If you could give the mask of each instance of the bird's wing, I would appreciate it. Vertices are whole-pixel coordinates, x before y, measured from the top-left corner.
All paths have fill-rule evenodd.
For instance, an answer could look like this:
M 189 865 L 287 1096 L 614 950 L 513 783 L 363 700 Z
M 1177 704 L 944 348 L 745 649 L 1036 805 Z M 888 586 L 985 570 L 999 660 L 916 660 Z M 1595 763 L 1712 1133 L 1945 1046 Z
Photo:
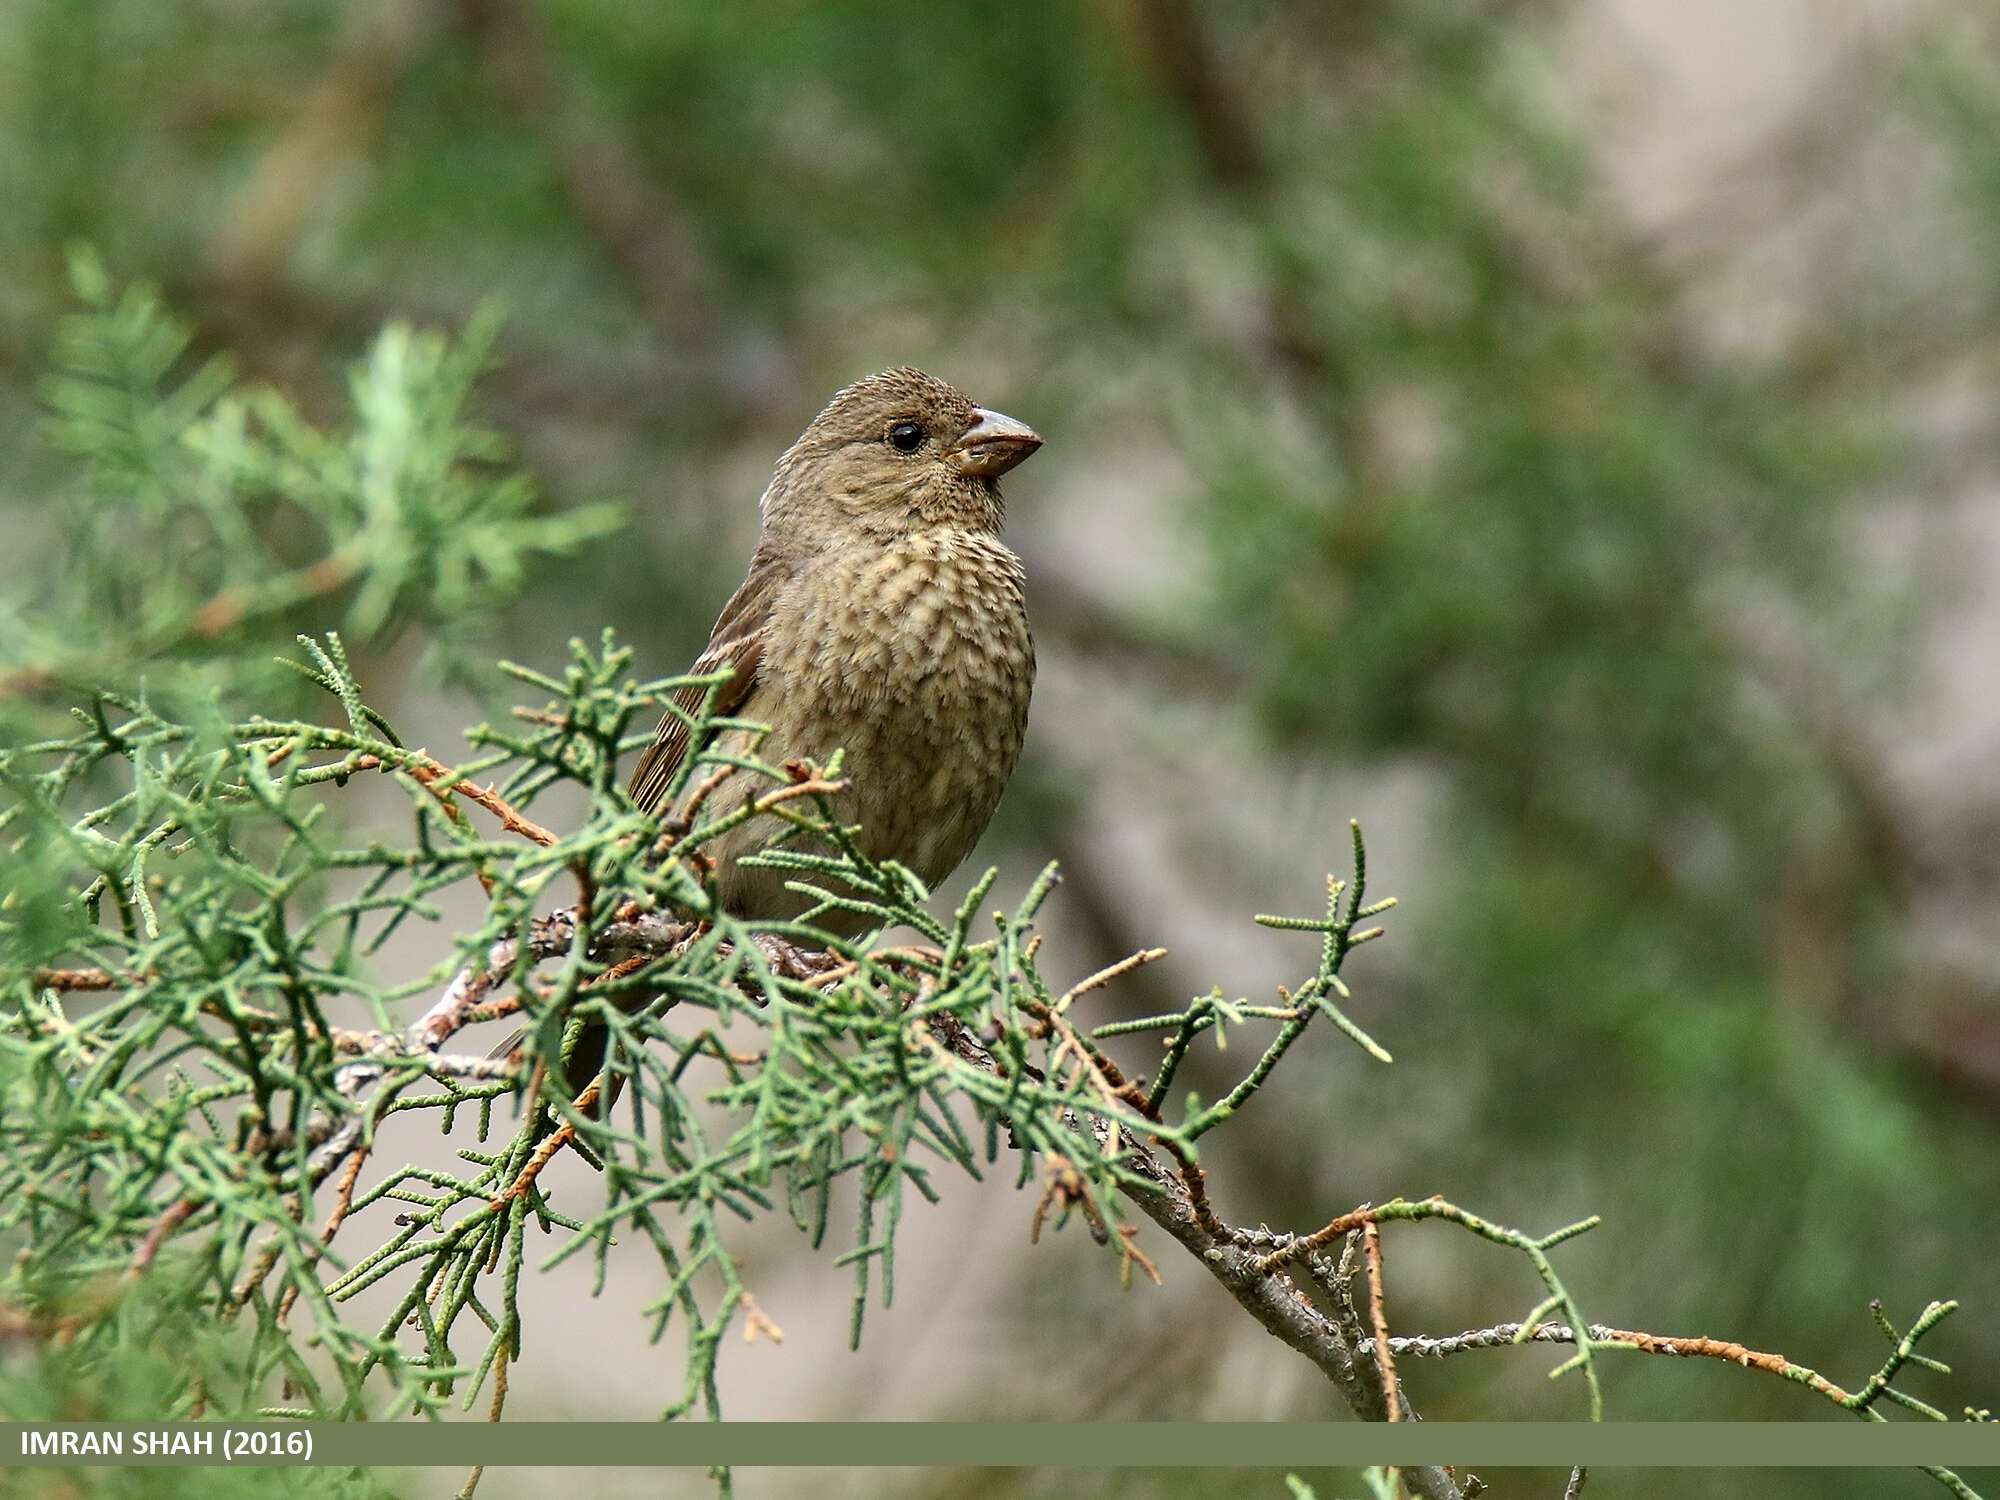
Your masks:
M 717 715 L 731 715 L 743 705 L 756 683 L 761 660 L 764 629 L 776 596 L 790 577 L 790 567 L 760 547 L 753 557 L 748 576 L 717 619 L 708 647 L 689 670 L 691 674 L 707 674 L 731 667 L 735 676 L 716 690 L 713 712 Z M 663 717 L 654 739 L 637 764 L 629 788 L 630 797 L 643 811 L 658 812 L 661 798 L 690 750 L 690 724 L 671 709 Z M 708 688 L 690 687 L 679 690 L 671 701 L 686 715 L 698 713 Z

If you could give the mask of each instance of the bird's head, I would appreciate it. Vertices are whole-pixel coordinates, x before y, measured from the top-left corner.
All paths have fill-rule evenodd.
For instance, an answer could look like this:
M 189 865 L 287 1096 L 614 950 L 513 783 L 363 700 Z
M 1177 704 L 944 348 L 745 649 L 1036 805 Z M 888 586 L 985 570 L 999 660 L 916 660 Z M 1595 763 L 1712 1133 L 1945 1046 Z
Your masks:
M 823 542 L 857 533 L 889 537 L 920 527 L 942 525 L 998 533 L 1004 518 L 997 478 L 1038 449 L 1042 440 L 1024 423 L 978 406 L 954 387 L 914 368 L 902 367 L 870 377 L 840 390 L 780 461 L 763 503 L 765 530 Z

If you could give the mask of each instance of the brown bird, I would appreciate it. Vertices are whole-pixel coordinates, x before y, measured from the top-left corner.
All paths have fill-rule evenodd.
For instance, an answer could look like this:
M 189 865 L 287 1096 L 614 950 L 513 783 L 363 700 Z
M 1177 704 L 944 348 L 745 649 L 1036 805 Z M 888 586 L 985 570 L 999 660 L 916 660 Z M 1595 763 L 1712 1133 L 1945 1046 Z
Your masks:
M 770 726 L 760 746 L 747 730 L 726 733 L 719 749 L 757 753 L 771 765 L 804 758 L 821 763 L 842 746 L 852 790 L 834 804 L 867 856 L 898 861 L 931 886 L 951 874 L 982 834 L 1020 756 L 1034 672 L 1022 564 L 998 538 L 1004 516 L 997 478 L 1037 450 L 1042 440 L 1024 423 L 977 406 L 952 386 L 914 369 L 900 367 L 842 389 L 780 460 L 761 501 L 762 533 L 744 582 L 722 612 L 693 673 L 733 669 L 714 710 Z M 708 845 L 723 909 L 745 917 L 792 918 L 814 900 L 784 887 L 790 872 L 739 864 L 789 825 L 768 814 L 735 828 Z M 648 811 L 678 812 L 702 777 L 690 776 L 674 808 L 661 805 L 690 748 L 686 721 L 669 712 L 634 773 L 630 796 Z M 773 785 L 749 772 L 737 772 L 710 795 L 703 816 L 727 814 Z M 861 914 L 829 910 L 816 923 L 842 936 L 870 925 Z M 689 689 L 676 702 L 690 712 L 700 707 L 702 690 Z
M 724 608 L 692 673 L 734 669 L 713 710 L 770 726 L 765 738 L 737 729 L 719 733 L 717 748 L 779 764 L 802 757 L 821 764 L 842 747 L 851 790 L 833 800 L 836 813 L 871 859 L 897 861 L 931 887 L 952 873 L 980 837 L 1019 759 L 1035 668 L 1020 559 L 998 539 L 1004 515 L 997 479 L 1038 449 L 1042 441 L 1026 424 L 982 407 L 929 374 L 906 366 L 841 389 L 780 460 L 761 501 L 762 531 L 744 582 Z M 814 898 L 785 888 L 791 872 L 740 863 L 791 825 L 767 813 L 706 844 L 722 908 L 738 916 L 782 920 L 804 914 Z M 692 748 L 687 722 L 670 711 L 637 766 L 629 792 L 640 808 L 666 815 L 682 812 L 708 772 L 690 773 L 669 806 L 666 795 Z M 709 793 L 702 820 L 732 812 L 774 784 L 739 770 Z M 574 1043 L 566 1073 L 575 1094 L 602 1068 L 605 1036 L 591 1027 Z M 843 937 L 871 925 L 862 914 L 831 909 L 816 924 Z M 700 709 L 704 690 L 687 689 L 675 701 L 690 714 Z

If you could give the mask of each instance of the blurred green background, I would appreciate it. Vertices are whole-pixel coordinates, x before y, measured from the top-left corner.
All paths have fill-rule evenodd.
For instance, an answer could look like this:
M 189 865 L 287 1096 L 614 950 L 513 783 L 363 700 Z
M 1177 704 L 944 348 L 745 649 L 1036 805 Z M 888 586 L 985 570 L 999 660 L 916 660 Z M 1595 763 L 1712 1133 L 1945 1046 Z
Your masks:
M 768 465 L 838 385 L 892 363 L 918 363 L 1039 429 L 1048 447 L 1007 484 L 1042 660 L 1027 762 L 974 865 L 1001 864 L 1003 897 L 1061 858 L 1050 973 L 1075 975 L 1155 941 L 1173 958 L 1110 991 L 1093 1020 L 1164 1007 L 1213 984 L 1262 1000 L 1312 956 L 1249 914 L 1315 910 L 1356 817 L 1370 833 L 1372 892 L 1401 897 L 1389 940 L 1354 962 L 1355 1014 L 1399 1059 L 1387 1070 L 1327 1038 L 1288 1066 L 1210 1167 L 1225 1218 L 1305 1229 L 1362 1200 L 1436 1193 L 1525 1229 L 1605 1215 L 1562 1263 L 1586 1310 L 1610 1325 L 1741 1339 L 1856 1385 L 1884 1356 L 1868 1299 L 1905 1324 L 1931 1296 L 1966 1304 L 1929 1347 L 1956 1370 L 1912 1385 L 1951 1411 L 2000 1400 L 2000 164 L 2000 28 L 1986 5 L 1852 0 L 1358 0 L 1337 6 L 1222 0 L 794 0 L 7 0 L 0 10 L 0 487 L 11 570 L 33 570 L 68 462 L 38 441 L 35 384 L 68 298 L 63 247 L 89 243 L 117 276 L 152 279 L 218 348 L 316 414 L 339 407 L 347 367 L 386 319 L 458 326 L 491 297 L 511 310 L 481 404 L 557 508 L 614 495 L 634 517 L 615 545 L 548 565 L 483 645 L 541 668 L 610 623 L 657 675 L 690 661 L 747 557 Z M 1334 1395 L 1162 1243 L 1166 1288 L 1130 1292 L 1075 1231 L 1028 1246 L 1029 1203 L 998 1176 L 911 1220 L 896 1307 L 845 1352 L 847 1277 L 779 1226 L 748 1237 L 744 1275 L 788 1342 L 731 1348 L 723 1398 L 736 1417 L 1312 1417 L 1336 1412 Z M 678 1357 L 631 1326 L 657 1291 L 638 1268 L 592 1303 L 585 1280 L 551 1278 L 514 1383 L 514 1414 L 649 1416 L 678 1384 Z M 1430 1225 L 1387 1234 L 1391 1319 L 1404 1331 L 1450 1332 L 1523 1315 L 1538 1295 L 1517 1259 Z M 1611 1358 L 1610 1416 L 1838 1419 L 1795 1388 L 1738 1369 Z M 1575 1417 L 1584 1395 L 1545 1349 L 1405 1369 L 1428 1418 Z M 1250 1494 L 1213 1476 L 799 1476 L 763 1472 L 744 1494 Z M 362 664 L 406 741 L 444 753 L 485 704 L 403 643 Z M 1759 1475 L 1768 1495 L 1942 1494 L 1918 1475 Z M 1736 1494 L 1741 1476 L 1594 1475 L 1591 1496 Z M 1495 1476 L 1495 1495 L 1560 1493 L 1541 1476 Z M 493 1473 L 481 1495 L 529 1494 L 543 1482 Z M 658 1493 L 658 1479 L 605 1477 L 604 1493 Z

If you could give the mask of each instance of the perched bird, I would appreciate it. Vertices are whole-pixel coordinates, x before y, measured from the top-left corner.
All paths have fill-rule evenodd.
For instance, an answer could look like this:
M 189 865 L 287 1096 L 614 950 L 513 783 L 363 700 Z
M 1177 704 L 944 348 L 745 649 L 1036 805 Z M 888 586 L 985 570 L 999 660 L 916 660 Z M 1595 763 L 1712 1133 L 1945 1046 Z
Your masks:
M 914 368 L 898 368 L 841 389 L 779 461 L 761 502 L 762 530 L 744 582 L 724 608 L 692 673 L 734 669 L 713 710 L 770 726 L 760 745 L 748 731 L 723 731 L 717 748 L 758 754 L 769 765 L 806 758 L 822 764 L 840 748 L 851 790 L 832 800 L 867 856 L 898 861 L 930 886 L 951 874 L 982 834 L 1020 756 L 1035 670 L 1020 559 L 998 539 L 1004 515 L 997 479 L 1041 446 L 1028 425 L 975 404 L 955 388 Z M 766 813 L 707 843 L 721 906 L 737 916 L 784 920 L 806 912 L 814 898 L 786 889 L 789 872 L 740 863 L 790 825 Z M 693 750 L 686 720 L 669 712 L 637 766 L 629 791 L 638 806 L 666 817 L 681 813 L 707 775 L 690 775 L 672 806 L 663 805 L 676 772 Z M 737 770 L 710 791 L 701 814 L 704 822 L 774 788 L 768 779 Z M 574 1094 L 601 1070 L 606 1037 L 595 1027 L 575 1040 L 566 1071 Z M 870 924 L 861 914 L 835 910 L 814 919 L 836 935 L 852 935 Z M 699 709 L 704 690 L 687 689 L 675 701 L 690 714 Z
M 842 389 L 779 461 L 761 502 L 762 532 L 745 581 L 725 606 L 693 673 L 733 669 L 714 710 L 770 726 L 756 753 L 771 765 L 802 757 L 821 763 L 842 746 L 852 790 L 834 802 L 842 823 L 858 824 L 857 845 L 872 858 L 896 860 L 932 886 L 956 868 L 983 832 L 1020 756 L 1034 671 L 1021 560 L 998 539 L 1004 517 L 997 479 L 1039 448 L 1042 440 L 1024 423 L 975 405 L 954 387 L 912 368 L 900 367 Z M 745 917 L 788 918 L 806 911 L 813 898 L 785 889 L 788 871 L 739 864 L 788 825 L 768 814 L 735 828 L 708 846 L 723 909 Z M 690 750 L 687 722 L 669 712 L 637 767 L 629 790 L 639 807 L 667 814 L 663 794 Z M 749 772 L 736 772 L 709 795 L 703 816 L 728 813 L 773 785 Z M 830 931 L 848 936 L 869 924 L 860 914 L 832 911 L 815 920 Z M 733 730 L 721 748 L 748 752 L 755 736 Z M 703 691 L 691 688 L 677 699 L 688 712 L 699 707 Z M 683 806 L 701 777 L 691 777 L 680 799 Z

